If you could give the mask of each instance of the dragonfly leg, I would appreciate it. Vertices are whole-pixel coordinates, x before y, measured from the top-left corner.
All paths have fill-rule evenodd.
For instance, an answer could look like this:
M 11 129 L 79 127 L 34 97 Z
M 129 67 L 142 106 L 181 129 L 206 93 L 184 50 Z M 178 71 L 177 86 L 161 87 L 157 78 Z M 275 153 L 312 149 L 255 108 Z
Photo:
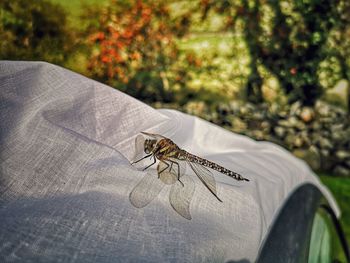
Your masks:
M 140 159 L 131 163 L 132 164 L 133 164 L 137 163 L 146 158 L 151 156 L 152 154 L 152 153 L 148 155 L 147 155 Z
M 173 163 L 172 161 L 170 167 L 169 172 L 171 172 L 173 164 Z
M 178 168 L 178 180 L 182 185 L 184 188 L 184 185 L 182 181 L 180 179 L 180 167 L 179 163 L 178 163 L 174 161 L 170 160 L 171 164 L 171 166 L 174 164 L 176 164 Z
M 169 164 L 166 162 L 161 160 L 159 161 L 167 165 L 165 168 L 158 172 L 158 178 L 160 178 L 160 174 L 165 171 L 165 170 L 169 168 Z
M 152 164 L 149 165 L 143 169 L 143 171 L 147 169 L 156 163 L 156 158 L 153 156 L 154 159 Z

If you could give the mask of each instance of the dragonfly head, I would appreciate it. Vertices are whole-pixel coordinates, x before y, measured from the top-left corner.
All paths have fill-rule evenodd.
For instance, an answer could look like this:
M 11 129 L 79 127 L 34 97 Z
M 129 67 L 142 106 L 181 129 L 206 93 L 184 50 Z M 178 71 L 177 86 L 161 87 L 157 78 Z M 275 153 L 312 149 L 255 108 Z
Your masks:
M 146 154 L 150 154 L 152 152 L 156 145 L 157 140 L 155 139 L 146 139 L 144 143 L 144 150 Z

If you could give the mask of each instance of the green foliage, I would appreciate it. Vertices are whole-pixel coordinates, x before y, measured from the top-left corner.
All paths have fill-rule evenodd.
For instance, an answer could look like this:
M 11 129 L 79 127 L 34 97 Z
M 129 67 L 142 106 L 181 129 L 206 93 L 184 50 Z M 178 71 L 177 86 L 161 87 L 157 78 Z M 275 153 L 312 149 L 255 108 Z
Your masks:
M 279 80 L 281 87 L 288 96 L 290 103 L 299 100 L 306 104 L 312 104 L 322 95 L 323 91 L 319 69 L 323 61 L 323 72 L 327 71 L 334 72 L 334 67 L 339 73 L 338 78 L 349 77 L 349 65 L 346 52 L 350 47 L 349 42 L 341 42 L 342 49 L 334 45 L 334 38 L 343 39 L 349 29 L 349 4 L 347 0 L 297 1 L 276 1 L 272 0 L 264 1 L 253 0 L 227 1 L 213 1 L 207 0 L 202 2 L 203 16 L 207 17 L 211 9 L 224 14 L 227 18 L 226 28 L 242 33 L 246 42 L 250 57 L 250 73 L 247 84 L 247 96 L 250 101 L 261 102 L 263 98 L 261 90 L 263 80 L 258 68 L 260 64 Z
M 186 84 L 187 89 L 192 91 L 195 95 L 194 98 L 198 101 L 202 100 L 210 104 L 232 100 L 234 98 L 244 98 L 241 87 L 245 85 L 247 81 L 247 76 L 249 72 L 247 54 L 245 46 L 240 37 L 228 33 L 224 32 L 220 34 L 200 33 L 193 34 L 189 37 L 181 40 L 179 45 L 182 51 L 187 52 L 188 55 L 182 66 L 188 68 L 187 64 L 195 63 L 199 66 L 187 69 L 188 80 Z M 197 59 L 191 59 L 191 55 Z M 234 54 L 231 50 L 235 50 Z
M 22 0 L 4 0 L 0 3 L 1 19 L 0 25 L 1 49 L 0 59 L 44 60 L 71 68 L 126 92 L 144 101 L 176 102 L 182 105 L 194 100 L 215 104 L 215 100 L 226 101 L 238 98 L 246 98 L 253 103 L 271 99 L 267 95 L 285 104 L 286 98 L 291 102 L 298 100 L 311 105 L 326 89 L 333 87 L 341 79 L 350 79 L 350 37 L 350 2 L 345 0 L 299 1 L 260 1 L 256 0 L 220 1 L 205 0 L 199 1 L 171 1 L 167 3 L 153 0 L 141 1 L 132 0 L 106 1 L 89 0 L 81 3 L 77 0 L 26 1 Z M 127 30 L 141 25 L 140 31 L 133 31 L 135 38 L 129 43 L 119 38 L 118 43 L 123 43 L 124 47 L 118 51 L 124 60 L 110 63 L 101 48 L 107 39 L 116 45 L 107 23 L 114 25 L 120 24 L 120 30 Z M 152 10 L 148 22 L 136 14 L 134 27 L 129 15 L 138 4 L 140 13 L 150 6 Z M 66 25 L 68 24 L 81 32 L 79 40 L 77 34 Z M 85 49 L 77 49 L 77 43 L 86 43 Z M 95 37 L 98 32 L 104 34 L 104 40 Z M 70 16 L 66 19 L 65 11 L 54 2 L 64 7 Z M 78 17 L 85 13 L 84 22 Z M 122 35 L 126 32 L 117 31 Z
M 66 11 L 70 13 L 73 16 L 71 17 L 74 21 L 76 19 L 78 22 L 79 16 L 85 7 L 86 8 L 87 6 L 96 5 L 102 5 L 106 4 L 109 0 L 62 0 L 51 0 L 52 3 L 61 5 L 64 8 L 66 8 Z
M 20 0 L 3 0 L 0 4 L 0 37 L 1 41 L 0 46 L 0 59 L 23 60 L 43 60 L 57 64 L 63 64 L 72 46 L 72 37 L 66 23 L 66 14 L 63 8 L 50 2 L 43 0 L 32 1 Z

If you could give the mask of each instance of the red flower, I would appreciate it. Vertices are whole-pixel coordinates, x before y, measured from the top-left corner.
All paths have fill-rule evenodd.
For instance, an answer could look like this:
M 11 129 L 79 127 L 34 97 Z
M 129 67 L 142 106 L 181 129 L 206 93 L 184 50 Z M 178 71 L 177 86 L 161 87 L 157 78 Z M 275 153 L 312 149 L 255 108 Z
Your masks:
M 102 32 L 98 32 L 96 33 L 91 35 L 89 39 L 90 41 L 94 42 L 98 40 L 99 41 L 104 40 L 105 38 L 105 34 Z
M 101 61 L 104 63 L 110 63 L 111 62 L 111 58 L 108 56 L 104 55 L 101 57 Z
M 290 72 L 292 75 L 296 75 L 297 71 L 298 70 L 294 67 L 293 66 L 290 70 Z

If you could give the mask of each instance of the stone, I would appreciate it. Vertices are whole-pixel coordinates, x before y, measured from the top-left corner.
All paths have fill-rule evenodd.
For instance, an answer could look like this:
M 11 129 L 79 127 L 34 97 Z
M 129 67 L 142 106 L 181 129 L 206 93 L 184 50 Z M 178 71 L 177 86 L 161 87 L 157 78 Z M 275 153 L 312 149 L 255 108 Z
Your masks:
M 236 113 L 240 111 L 241 104 L 237 101 L 235 99 L 233 102 L 232 100 L 229 104 L 230 110 L 234 112 L 232 113 Z
M 204 102 L 190 102 L 186 104 L 186 112 L 187 112 L 194 115 L 200 116 L 204 113 L 206 106 Z
M 256 120 L 264 120 L 265 118 L 264 114 L 262 113 L 264 112 L 260 112 L 256 111 L 258 112 L 254 112 L 252 116 L 253 119 Z
M 268 110 L 271 115 L 276 115 L 280 112 L 281 108 L 279 104 L 275 102 L 271 104 Z
M 325 102 L 321 101 L 317 101 L 316 105 L 315 106 L 316 110 L 321 117 L 325 117 L 330 115 L 331 109 L 329 104 Z
M 264 121 L 262 122 L 261 123 L 261 129 L 266 133 L 270 133 L 271 129 L 271 126 L 269 122 L 268 121 Z
M 290 113 L 288 114 L 293 115 L 299 115 L 301 111 L 302 103 L 299 101 L 295 102 L 290 106 Z
M 337 165 L 333 170 L 333 172 L 335 175 L 347 177 L 350 176 L 350 169 L 347 168 L 341 165 Z
M 304 131 L 301 131 L 299 135 L 302 140 L 303 140 L 304 146 L 311 146 L 310 134 L 309 134 L 307 130 L 302 130 Z
M 292 116 L 290 117 L 286 120 L 281 120 L 277 123 L 281 126 L 286 127 L 296 127 L 298 125 L 298 121 L 296 117 Z
M 234 115 L 230 115 L 228 119 L 228 120 L 231 124 L 232 125 L 232 129 L 236 132 L 242 132 L 246 130 L 247 128 L 247 124 L 239 118 L 237 117 L 232 116 Z
M 349 151 L 341 150 L 337 150 L 335 154 L 337 158 L 341 160 L 350 159 L 350 153 Z
M 280 138 L 283 138 L 284 137 L 286 133 L 286 129 L 280 126 L 276 126 L 274 129 L 275 134 Z
M 239 113 L 244 116 L 244 115 L 248 114 L 248 108 L 244 105 L 243 104 L 240 108 L 240 112 Z
M 289 133 L 285 138 L 285 140 L 286 144 L 290 147 L 295 145 L 294 144 L 296 138 L 294 134 Z
M 349 108 L 348 102 L 349 96 L 349 83 L 346 79 L 342 79 L 331 89 L 327 90 L 324 97 L 324 100 L 333 105 L 347 109 Z
M 303 139 L 299 136 L 297 136 L 294 141 L 293 145 L 298 148 L 302 146 L 303 144 Z
M 255 130 L 251 132 L 251 134 L 255 139 L 259 140 L 263 140 L 265 137 L 265 133 L 264 135 L 263 131 L 259 130 Z
M 339 132 L 344 130 L 344 123 L 334 123 L 330 128 L 330 129 L 332 133 Z
M 304 160 L 304 161 L 308 163 L 313 170 L 317 170 L 320 169 L 321 163 L 320 153 L 319 152 L 316 147 L 312 146 L 310 148 L 306 149 L 295 149 L 293 152 L 294 155 L 299 158 Z
M 329 150 L 326 150 L 324 149 L 320 151 L 321 155 L 326 158 L 328 158 L 330 154 Z
M 316 121 L 311 124 L 312 126 L 310 127 L 314 130 L 316 130 L 316 131 L 321 129 L 322 127 L 321 123 L 318 121 Z
M 332 149 L 333 147 L 333 145 L 329 139 L 324 137 L 319 137 L 318 141 L 321 148 L 324 149 Z
M 299 117 L 300 115 L 301 120 L 305 123 L 309 123 L 310 122 L 314 119 L 315 113 L 313 109 L 309 107 L 303 107 L 301 111 Z
M 283 120 L 279 121 L 279 125 L 286 127 L 292 128 L 296 128 L 300 130 L 304 130 L 306 127 L 304 123 L 294 116 L 292 116 L 287 119 L 288 120 Z
M 302 131 L 306 129 L 306 126 L 304 122 L 298 120 L 298 121 L 295 126 L 298 130 Z

